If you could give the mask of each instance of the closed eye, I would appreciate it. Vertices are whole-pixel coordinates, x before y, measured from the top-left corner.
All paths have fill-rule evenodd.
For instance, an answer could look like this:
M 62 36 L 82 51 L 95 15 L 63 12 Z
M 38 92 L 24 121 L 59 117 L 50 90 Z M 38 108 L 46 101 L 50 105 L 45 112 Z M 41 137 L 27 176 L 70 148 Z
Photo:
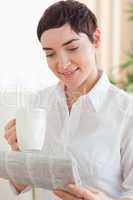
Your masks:
M 73 48 L 69 48 L 68 51 L 77 51 L 75 50 L 79 49 L 79 47 L 75 47 Z M 52 53 L 50 54 L 46 54 L 46 57 L 52 57 L 56 54 Z
M 50 57 L 54 56 L 54 54 L 46 54 L 46 57 Z
M 68 49 L 70 51 L 74 51 L 78 49 L 80 47 L 77 47 Z

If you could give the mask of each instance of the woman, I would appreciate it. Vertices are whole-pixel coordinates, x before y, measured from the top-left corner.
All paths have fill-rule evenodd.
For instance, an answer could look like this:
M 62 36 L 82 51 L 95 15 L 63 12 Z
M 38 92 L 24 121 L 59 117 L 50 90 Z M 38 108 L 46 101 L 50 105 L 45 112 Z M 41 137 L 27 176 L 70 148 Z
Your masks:
M 103 71 L 98 69 L 95 58 L 96 50 L 100 45 L 100 31 L 97 24 L 97 20 L 95 16 L 84 4 L 71 0 L 57 2 L 49 7 L 44 13 L 39 22 L 37 30 L 38 38 L 46 55 L 48 65 L 54 74 L 58 77 L 59 81 L 57 85 L 44 90 L 39 93 L 40 101 L 35 100 L 34 106 L 41 107 L 49 106 L 47 132 L 44 148 L 45 153 L 50 154 L 54 151 L 60 151 L 60 143 L 56 140 L 66 136 L 66 140 L 62 140 L 62 146 L 66 145 L 66 149 L 76 158 L 79 168 L 79 172 L 83 186 L 82 188 L 74 185 L 70 185 L 71 190 L 74 195 L 71 195 L 62 191 L 54 191 L 54 198 L 59 197 L 64 200 L 75 200 L 80 199 L 93 200 L 102 199 L 100 200 L 111 199 L 133 199 L 133 158 L 132 154 L 133 148 L 133 133 L 132 126 L 133 116 L 131 110 L 132 104 L 132 100 L 129 95 L 112 85 Z M 16 135 L 15 119 L 9 122 L 5 128 L 5 137 L 13 150 L 19 150 Z M 11 182 L 20 193 L 26 186 Z M 52 193 L 46 196 L 44 191 L 44 198 L 50 200 Z M 67 133 L 69 133 L 69 138 L 67 138 Z M 67 141 L 67 145 L 63 143 Z

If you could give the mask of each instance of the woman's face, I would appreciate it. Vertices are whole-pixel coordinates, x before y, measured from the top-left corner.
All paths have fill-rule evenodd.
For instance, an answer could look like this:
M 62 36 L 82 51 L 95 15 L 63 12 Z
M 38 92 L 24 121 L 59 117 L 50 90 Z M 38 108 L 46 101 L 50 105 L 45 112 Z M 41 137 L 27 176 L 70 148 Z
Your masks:
M 41 41 L 42 47 L 45 52 L 47 60 L 48 65 L 49 67 L 52 71 L 58 78 L 61 81 L 69 88 L 74 89 L 78 88 L 84 81 L 90 78 L 91 78 L 92 74 L 97 70 L 95 62 L 95 51 L 96 45 L 91 43 L 87 35 L 83 33 L 78 34 L 72 30 L 69 24 L 66 24 L 59 28 L 53 28 L 48 30 L 43 33 L 41 37 Z

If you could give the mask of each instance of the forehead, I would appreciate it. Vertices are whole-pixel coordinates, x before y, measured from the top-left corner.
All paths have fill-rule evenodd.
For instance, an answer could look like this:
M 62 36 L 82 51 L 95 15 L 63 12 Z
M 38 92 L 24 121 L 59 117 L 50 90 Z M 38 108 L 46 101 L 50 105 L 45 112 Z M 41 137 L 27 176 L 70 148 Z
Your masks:
M 51 46 L 64 43 L 66 41 L 77 38 L 78 39 L 82 38 L 81 37 L 81 34 L 77 34 L 77 33 L 73 31 L 69 24 L 66 24 L 61 27 L 57 28 L 53 28 L 46 31 L 42 34 L 41 39 L 41 43 L 48 46 Z

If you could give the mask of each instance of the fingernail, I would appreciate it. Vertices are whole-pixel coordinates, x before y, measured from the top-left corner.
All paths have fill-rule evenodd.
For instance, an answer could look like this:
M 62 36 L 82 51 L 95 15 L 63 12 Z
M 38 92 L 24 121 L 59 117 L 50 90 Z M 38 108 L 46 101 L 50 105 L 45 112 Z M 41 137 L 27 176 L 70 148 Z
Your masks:
M 56 191 L 52 191 L 55 193 L 53 194 L 58 194 L 58 192 Z
M 57 194 L 59 193 L 59 191 L 55 189 L 53 192 Z
M 70 184 L 67 186 L 70 188 L 74 188 L 74 185 Z
M 60 192 L 56 190 L 54 190 L 54 194 L 62 198 L 64 195 Z

